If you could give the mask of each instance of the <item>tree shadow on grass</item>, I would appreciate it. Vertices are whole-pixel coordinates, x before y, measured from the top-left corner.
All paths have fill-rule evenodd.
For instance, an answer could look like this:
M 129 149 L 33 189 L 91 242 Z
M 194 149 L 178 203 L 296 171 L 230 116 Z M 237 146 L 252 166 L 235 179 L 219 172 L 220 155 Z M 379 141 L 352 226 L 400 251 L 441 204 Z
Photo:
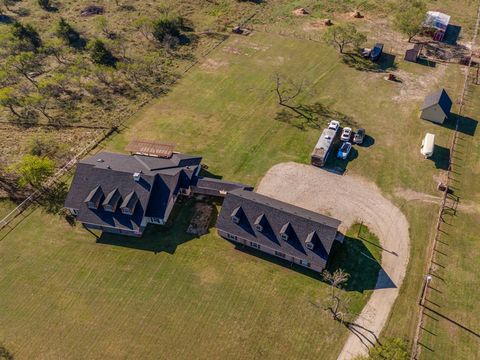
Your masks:
M 378 61 L 374 62 L 369 59 L 364 57 L 360 54 L 356 53 L 348 53 L 343 55 L 342 62 L 352 68 L 361 71 L 382 73 L 388 70 L 394 70 L 397 68 L 397 64 L 395 62 L 396 56 L 392 54 L 386 53 L 384 51 Z
M 3 24 L 12 24 L 14 22 L 13 18 L 9 16 L 4 14 L 0 14 L 0 23 Z
M 276 115 L 275 120 L 288 124 L 303 131 L 309 128 L 314 129 L 320 129 L 326 126 L 330 120 L 334 119 L 340 121 L 343 125 L 353 127 L 358 127 L 358 123 L 351 117 L 343 113 L 326 106 L 319 102 L 316 102 L 312 104 L 302 104 L 294 107 L 296 111 L 290 111 L 287 109 L 280 110 Z
M 395 285 L 372 254 L 361 240 L 347 236 L 345 236 L 343 243 L 335 242 L 332 249 L 329 262 L 327 265 L 327 270 L 332 273 L 338 269 L 342 269 L 350 275 L 348 281 L 344 287 L 345 291 L 354 291 L 363 292 L 366 290 L 370 290 L 382 288 L 391 288 L 396 287 Z

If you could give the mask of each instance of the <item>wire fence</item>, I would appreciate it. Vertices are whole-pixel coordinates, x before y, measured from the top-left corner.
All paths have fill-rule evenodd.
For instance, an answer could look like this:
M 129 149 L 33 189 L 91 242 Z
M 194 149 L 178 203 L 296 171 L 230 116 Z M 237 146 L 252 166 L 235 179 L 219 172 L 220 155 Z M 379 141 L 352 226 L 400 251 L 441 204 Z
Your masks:
M 41 188 L 36 190 L 18 205 L 4 217 L 0 221 L 0 231 L 9 226 L 9 224 L 26 210 L 39 199 L 42 195 L 53 187 L 57 182 L 61 178 L 76 165 L 78 161 L 90 153 L 96 148 L 105 140 L 125 125 L 126 119 L 118 125 L 107 128 L 96 128 L 102 130 L 100 135 L 93 140 L 72 158 L 68 161 L 56 172 L 48 179 L 43 183 Z M 174 77 L 168 85 L 172 86 L 177 83 L 179 79 L 199 63 L 203 59 L 228 40 L 229 36 L 225 34 L 219 41 L 215 42 L 180 71 L 178 75 Z M 240 24 L 245 25 L 253 19 L 261 10 L 257 10 L 244 19 L 240 21 Z M 141 104 L 139 108 L 143 107 L 154 99 L 151 99 Z
M 442 229 L 442 224 L 445 222 L 444 217 L 451 209 L 455 209 L 457 200 L 453 197 L 454 205 L 449 207 L 446 202 L 449 197 L 451 185 L 454 180 L 452 174 L 453 160 L 459 138 L 459 128 L 461 119 L 457 117 L 455 128 L 451 143 L 449 148 L 450 152 L 449 161 L 447 171 L 447 179 L 444 185 L 442 198 L 438 214 L 432 241 L 428 252 L 427 271 L 419 301 L 419 313 L 416 330 L 412 347 L 411 355 L 411 359 L 419 359 L 421 352 L 421 348 L 419 342 L 422 326 L 424 322 L 425 310 L 425 302 L 430 289 L 429 285 L 433 278 L 437 276 L 435 272 L 435 253 Z M 480 21 L 480 4 L 477 10 L 477 17 L 472 40 L 470 55 L 464 80 L 463 88 L 458 103 L 459 106 L 458 115 L 462 115 L 465 104 L 465 100 L 470 83 L 472 71 L 472 65 L 474 52 Z

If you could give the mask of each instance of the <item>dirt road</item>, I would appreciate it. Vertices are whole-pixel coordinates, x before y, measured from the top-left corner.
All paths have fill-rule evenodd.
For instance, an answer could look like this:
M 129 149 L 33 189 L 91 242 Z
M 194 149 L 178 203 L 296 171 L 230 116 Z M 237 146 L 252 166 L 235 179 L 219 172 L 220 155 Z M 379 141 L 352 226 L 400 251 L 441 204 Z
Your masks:
M 407 220 L 400 210 L 381 194 L 376 185 L 364 179 L 352 175 L 340 176 L 312 166 L 289 162 L 276 165 L 269 170 L 258 187 L 258 192 L 305 208 L 332 216 L 341 220 L 344 231 L 353 223 L 361 220 L 378 236 L 382 247 L 382 269 L 378 278 L 375 290 L 356 321 L 358 327 L 351 333 L 338 358 L 340 360 L 350 359 L 357 355 L 366 354 L 369 346 L 375 342 L 385 324 L 404 278 L 409 258 L 409 226 Z

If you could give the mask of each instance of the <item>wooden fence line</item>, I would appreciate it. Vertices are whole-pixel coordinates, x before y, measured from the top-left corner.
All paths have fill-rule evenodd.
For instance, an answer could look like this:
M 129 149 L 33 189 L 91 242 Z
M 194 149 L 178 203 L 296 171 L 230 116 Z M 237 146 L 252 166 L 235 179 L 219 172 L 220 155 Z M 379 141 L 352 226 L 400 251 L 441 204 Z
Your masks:
M 434 232 L 433 240 L 429 250 L 427 266 L 428 267 L 427 276 L 433 276 L 435 276 L 434 263 L 435 252 L 440 235 L 441 225 L 444 221 L 443 216 L 445 213 L 446 207 L 446 203 L 452 178 L 452 166 L 453 164 L 452 159 L 455 152 L 459 133 L 459 123 L 460 119 L 457 116 L 453 137 L 450 146 L 449 162 L 447 172 L 447 180 L 445 186 Z M 429 283 L 432 278 L 430 277 L 430 281 L 427 277 L 424 280 L 424 287 L 419 302 L 419 313 L 416 330 L 411 353 L 411 359 L 418 359 L 421 353 L 421 349 L 419 346 L 419 340 L 424 317 L 424 303 L 429 291 Z M 471 71 L 472 60 L 476 43 L 480 21 L 480 4 L 477 9 L 477 17 L 472 40 L 472 45 L 470 51 L 470 58 L 468 64 L 461 95 L 459 101 L 459 108 L 458 115 L 462 114 L 465 103 L 465 98 L 469 84 L 469 79 Z
M 108 131 L 103 131 L 101 135 L 91 142 L 71 159 L 53 175 L 42 184 L 42 189 L 37 189 L 4 217 L 5 218 L 0 219 L 0 231 L 1 231 L 10 224 L 9 223 L 19 216 L 21 214 L 31 205 L 47 190 L 49 190 L 56 181 L 66 174 L 78 161 L 89 153 L 98 146 L 106 139 L 112 135 L 116 131 L 124 125 L 126 120 L 124 120 L 119 125 L 108 128 Z M 171 86 L 178 82 L 182 75 L 189 71 L 205 57 L 224 43 L 230 36 L 226 36 L 204 52 L 190 64 L 181 71 L 181 74 L 173 78 L 169 85 Z M 239 23 L 246 24 L 252 20 L 259 12 L 261 10 L 257 10 L 250 15 L 244 20 Z M 137 111 L 148 103 L 154 99 L 150 99 L 142 104 Z

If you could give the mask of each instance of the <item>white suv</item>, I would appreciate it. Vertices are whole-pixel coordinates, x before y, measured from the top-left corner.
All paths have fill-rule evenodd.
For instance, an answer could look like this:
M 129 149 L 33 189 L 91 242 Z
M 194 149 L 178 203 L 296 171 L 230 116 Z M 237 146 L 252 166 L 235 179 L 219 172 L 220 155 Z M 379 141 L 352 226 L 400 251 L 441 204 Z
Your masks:
M 335 120 L 331 120 L 328 126 L 328 129 L 336 130 L 334 131 L 337 132 L 340 126 L 340 125 L 339 121 Z
M 351 137 L 352 133 L 352 129 L 349 127 L 344 127 L 340 138 L 342 142 L 343 141 L 349 141 Z

